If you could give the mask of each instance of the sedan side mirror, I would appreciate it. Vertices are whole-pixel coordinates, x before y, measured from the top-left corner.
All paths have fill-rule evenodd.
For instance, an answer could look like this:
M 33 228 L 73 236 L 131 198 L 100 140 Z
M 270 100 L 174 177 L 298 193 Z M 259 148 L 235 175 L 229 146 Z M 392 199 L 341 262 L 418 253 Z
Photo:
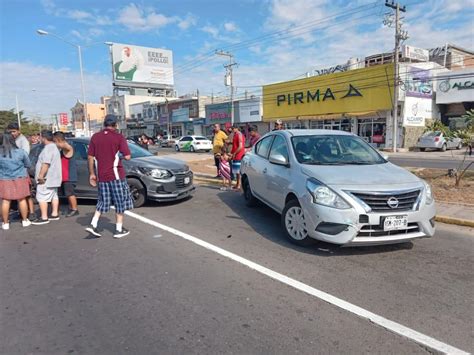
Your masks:
M 279 153 L 270 155 L 269 159 L 270 163 L 277 165 L 288 166 L 289 166 L 289 163 L 287 158 L 281 154 L 277 154 Z

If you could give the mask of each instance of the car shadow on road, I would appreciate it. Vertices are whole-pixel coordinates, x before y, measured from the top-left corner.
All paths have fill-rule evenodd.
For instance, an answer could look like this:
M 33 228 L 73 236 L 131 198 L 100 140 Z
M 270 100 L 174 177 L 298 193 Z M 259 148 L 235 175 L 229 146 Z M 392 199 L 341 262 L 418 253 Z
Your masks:
M 299 246 L 292 243 L 287 239 L 280 223 L 280 215 L 268 207 L 260 203 L 257 207 L 250 208 L 245 205 L 244 199 L 241 193 L 233 192 L 219 192 L 217 195 L 223 203 L 232 209 L 235 213 L 257 233 L 261 236 L 284 247 L 292 249 L 298 252 L 328 257 L 357 255 L 376 254 L 405 250 L 409 250 L 413 248 L 413 242 L 389 245 L 359 247 L 341 247 L 337 245 L 320 241 L 315 241 L 313 245 L 305 247 Z M 206 186 L 200 188 L 216 189 L 216 187 Z M 227 218 L 235 219 L 235 216 L 227 216 Z

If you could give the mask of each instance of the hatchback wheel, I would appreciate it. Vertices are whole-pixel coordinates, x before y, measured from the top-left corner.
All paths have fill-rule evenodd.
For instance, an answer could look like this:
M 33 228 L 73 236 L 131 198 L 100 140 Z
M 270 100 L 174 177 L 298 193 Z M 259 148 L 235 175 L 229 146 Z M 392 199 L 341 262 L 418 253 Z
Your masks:
M 133 202 L 134 208 L 136 208 L 140 207 L 145 203 L 146 199 L 145 187 L 142 184 L 138 179 L 133 178 L 129 178 L 128 177 L 127 182 L 129 186 L 131 195 Z
M 303 209 L 302 208 L 297 200 L 290 200 L 286 205 L 283 211 L 282 216 L 282 226 L 285 230 L 287 236 L 290 241 L 296 244 L 303 246 L 307 246 L 313 244 L 314 240 L 310 237 L 309 237 L 305 218 Z
M 422 152 L 425 152 L 426 148 L 420 148 L 421 153 Z
M 462 142 L 460 142 L 456 148 L 458 150 L 462 149 Z
M 447 150 L 447 146 L 445 142 L 440 150 L 444 152 L 445 151 Z

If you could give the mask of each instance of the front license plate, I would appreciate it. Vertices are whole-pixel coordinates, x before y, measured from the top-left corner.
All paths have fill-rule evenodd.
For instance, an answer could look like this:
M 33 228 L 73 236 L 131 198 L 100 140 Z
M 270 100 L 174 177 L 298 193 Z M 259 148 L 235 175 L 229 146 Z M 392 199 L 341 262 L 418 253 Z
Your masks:
M 190 177 L 185 177 L 184 180 L 184 184 L 186 184 L 186 185 L 190 183 Z
M 407 229 L 408 225 L 408 217 L 405 215 L 402 215 L 398 216 L 389 216 L 384 219 L 383 225 L 384 231 L 400 230 Z

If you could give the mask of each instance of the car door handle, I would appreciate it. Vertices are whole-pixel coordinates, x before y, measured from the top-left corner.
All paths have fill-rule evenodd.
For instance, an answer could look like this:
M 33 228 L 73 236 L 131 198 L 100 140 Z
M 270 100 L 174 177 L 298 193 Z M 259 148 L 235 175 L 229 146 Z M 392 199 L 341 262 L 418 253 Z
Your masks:
M 263 173 L 267 173 L 267 168 L 264 168 L 263 171 Z

